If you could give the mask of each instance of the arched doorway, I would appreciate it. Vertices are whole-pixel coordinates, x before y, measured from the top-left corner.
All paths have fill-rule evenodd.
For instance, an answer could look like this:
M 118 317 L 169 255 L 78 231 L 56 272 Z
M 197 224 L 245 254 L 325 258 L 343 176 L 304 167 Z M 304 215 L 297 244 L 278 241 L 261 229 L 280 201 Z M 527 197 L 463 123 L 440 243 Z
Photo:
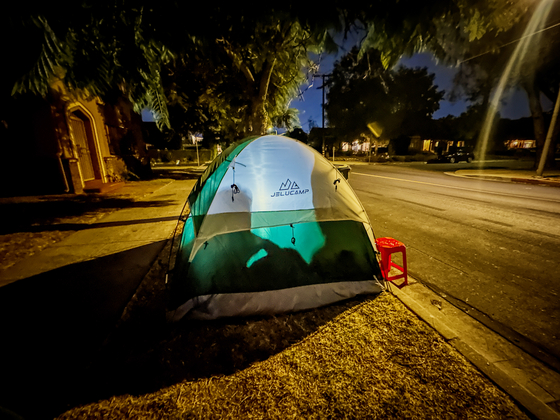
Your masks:
M 96 179 L 101 179 L 101 173 L 97 151 L 97 147 L 90 118 L 86 114 L 79 110 L 75 110 L 69 114 L 69 121 L 77 154 L 78 162 L 84 182 L 92 181 Z

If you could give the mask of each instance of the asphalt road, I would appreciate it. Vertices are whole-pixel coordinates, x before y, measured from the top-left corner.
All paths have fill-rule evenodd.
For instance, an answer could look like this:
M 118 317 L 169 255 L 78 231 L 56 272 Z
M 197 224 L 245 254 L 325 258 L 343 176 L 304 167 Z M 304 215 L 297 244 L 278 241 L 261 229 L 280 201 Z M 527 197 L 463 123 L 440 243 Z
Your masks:
M 560 360 L 560 188 L 469 179 L 445 175 L 446 170 L 464 169 L 471 166 L 466 164 L 456 165 L 396 164 L 353 166 L 349 181 L 366 209 L 377 237 L 390 236 L 403 242 L 407 247 L 408 269 L 412 277 L 436 290 L 446 299 L 477 317 L 513 341 L 537 346 Z

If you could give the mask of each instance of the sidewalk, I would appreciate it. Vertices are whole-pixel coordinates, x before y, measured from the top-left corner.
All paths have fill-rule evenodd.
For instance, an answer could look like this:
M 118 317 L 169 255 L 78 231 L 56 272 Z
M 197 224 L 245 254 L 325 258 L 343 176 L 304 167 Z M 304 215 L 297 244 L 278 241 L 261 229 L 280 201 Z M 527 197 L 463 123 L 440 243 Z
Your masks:
M 444 172 L 445 174 L 458 177 L 483 179 L 493 181 L 523 183 L 537 185 L 542 185 L 552 187 L 560 187 L 560 169 L 545 170 L 542 177 L 537 177 L 535 170 L 497 169 L 459 169 L 455 171 Z M 366 161 L 338 160 L 333 161 L 329 160 L 334 164 L 354 166 L 370 165 L 375 163 L 370 163 Z M 401 162 L 408 165 L 411 162 Z
M 486 179 L 487 180 L 506 182 L 522 183 L 538 185 L 544 185 L 552 187 L 560 187 L 560 169 L 548 170 L 543 173 L 543 177 L 537 177 L 535 171 L 523 170 L 493 169 L 484 169 L 480 170 L 476 169 L 462 169 L 454 172 L 446 172 L 446 174 L 460 177 Z
M 175 180 L 132 207 L 120 210 L 0 273 L 0 336 L 6 345 L 0 347 L 0 408 L 15 400 L 18 406 L 43 403 L 40 389 L 65 390 L 71 388 L 82 367 L 101 345 L 116 323 L 144 277 L 156 261 L 173 232 L 188 194 L 196 180 Z M 439 332 L 443 337 L 469 360 L 538 419 L 560 419 L 560 375 L 490 330 L 417 282 L 411 281 L 410 285 L 400 290 L 392 288 L 396 296 L 413 312 Z M 42 397 L 48 399 L 48 391 Z
M 400 290 L 395 287 L 391 288 L 395 295 L 413 312 L 436 330 L 457 350 L 534 416 L 539 419 L 560 419 L 560 374 L 532 356 L 492 331 L 427 288 L 409 277 L 409 285 Z
M 47 406 L 49 392 L 35 392 L 42 389 L 56 392 L 70 389 L 81 369 L 99 348 L 116 323 L 144 277 L 172 235 L 188 195 L 196 179 L 173 181 L 129 207 L 117 211 L 54 244 L 42 251 L 0 272 L 0 336 L 3 344 L 0 348 L 0 407 L 29 406 L 29 395 L 33 395 L 33 406 Z

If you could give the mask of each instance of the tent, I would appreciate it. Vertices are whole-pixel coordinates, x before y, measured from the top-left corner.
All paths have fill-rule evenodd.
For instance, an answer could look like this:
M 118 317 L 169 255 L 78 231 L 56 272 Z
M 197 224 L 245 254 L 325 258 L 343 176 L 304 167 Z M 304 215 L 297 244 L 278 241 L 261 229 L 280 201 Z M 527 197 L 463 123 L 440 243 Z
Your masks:
M 281 313 L 318 307 L 362 294 L 380 292 L 382 277 L 374 249 L 374 236 L 367 214 L 348 182 L 332 164 L 316 151 L 303 143 L 283 136 L 267 135 L 247 139 L 231 146 L 215 159 L 198 181 L 188 198 L 190 213 L 185 223 L 171 276 L 169 320 L 177 320 L 186 315 L 191 318 L 212 319 L 228 316 Z

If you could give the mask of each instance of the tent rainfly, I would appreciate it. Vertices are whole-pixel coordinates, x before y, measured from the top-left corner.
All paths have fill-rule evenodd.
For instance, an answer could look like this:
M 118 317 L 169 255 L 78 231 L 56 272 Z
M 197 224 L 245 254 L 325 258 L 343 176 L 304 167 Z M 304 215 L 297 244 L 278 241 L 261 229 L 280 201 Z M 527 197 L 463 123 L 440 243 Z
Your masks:
M 198 181 L 188 198 L 190 213 L 185 223 L 171 278 L 169 320 L 179 320 L 185 316 L 198 319 L 214 319 L 227 316 L 281 313 L 314 308 L 362 294 L 381 292 L 382 277 L 375 253 L 374 236 L 367 214 L 348 182 L 333 165 L 315 150 L 296 140 L 274 134 L 246 139 L 231 146 L 216 158 Z

